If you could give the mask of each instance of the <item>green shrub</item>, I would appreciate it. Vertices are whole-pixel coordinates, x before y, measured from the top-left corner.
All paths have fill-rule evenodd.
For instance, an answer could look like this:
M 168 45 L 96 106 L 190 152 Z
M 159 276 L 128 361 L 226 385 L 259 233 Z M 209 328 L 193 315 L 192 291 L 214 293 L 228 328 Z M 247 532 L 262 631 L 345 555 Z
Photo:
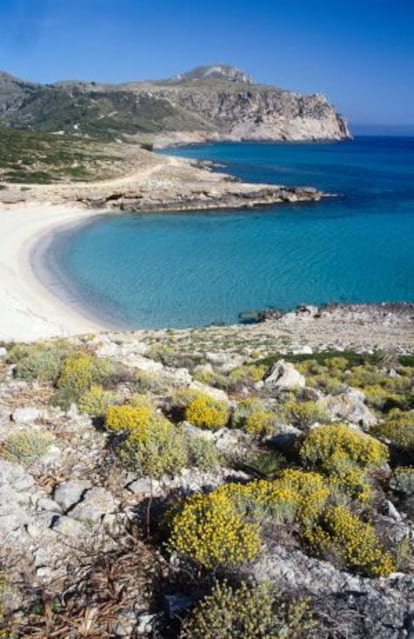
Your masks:
M 237 587 L 216 581 L 209 595 L 203 598 L 194 608 L 183 624 L 180 638 L 186 639 L 305 639 L 314 625 L 308 603 L 304 599 L 288 602 L 275 598 L 272 594 L 267 584 L 248 584 L 244 581 Z
M 232 422 L 233 426 L 242 428 L 251 435 L 258 435 L 269 434 L 274 430 L 276 421 L 276 415 L 271 411 L 266 409 L 265 405 L 259 399 L 249 398 L 238 403 L 234 411 L 232 417 Z
M 247 466 L 261 477 L 267 479 L 273 479 L 278 472 L 286 465 L 286 460 L 282 454 L 277 451 L 270 451 L 262 450 L 249 457 L 246 461 Z
M 200 468 L 201 470 L 208 471 L 213 471 L 219 468 L 221 460 L 221 456 L 216 446 L 208 440 L 201 437 L 187 436 L 186 439 L 188 458 L 189 465 Z
M 223 492 L 215 491 L 208 494 L 194 494 L 187 498 L 178 512 L 171 516 L 169 548 L 208 570 L 214 569 L 224 565 L 236 565 L 256 556 L 260 548 L 260 539 L 257 526 L 244 520 L 238 512 L 232 502 Z
M 414 449 L 414 410 L 404 412 L 398 409 L 392 409 L 384 422 L 373 429 L 375 434 L 389 439 L 399 446 L 410 449 Z
M 117 447 L 117 452 L 124 463 L 129 467 L 137 471 L 142 475 L 157 478 L 164 474 L 174 475 L 180 472 L 187 464 L 187 449 L 182 431 L 178 429 L 162 415 L 151 413 L 147 420 L 143 420 L 139 426 L 131 429 L 125 438 Z
M 108 360 L 100 359 L 82 351 L 76 351 L 68 356 L 63 360 L 57 384 L 58 388 L 69 388 L 79 395 L 89 389 L 92 384 L 96 384 L 104 381 L 113 371 L 113 364 Z
M 414 496 L 414 467 L 401 467 L 396 468 L 390 481 L 390 486 L 392 490 L 405 496 L 406 497 L 410 497 Z
M 292 523 L 296 521 L 302 526 L 306 526 L 322 512 L 330 493 L 329 489 L 320 474 L 291 469 L 287 469 L 280 472 L 277 478 L 271 481 L 265 480 L 251 481 L 245 484 L 229 483 L 219 487 L 215 492 L 222 493 L 232 501 L 239 513 L 256 521 L 262 522 L 270 518 L 281 523 Z
M 371 577 L 380 576 L 388 576 L 395 568 L 392 556 L 382 548 L 374 529 L 371 524 L 364 522 L 357 516 L 351 513 L 346 506 L 331 506 L 325 510 L 318 525 L 308 532 L 308 539 L 313 546 L 317 550 L 324 556 L 334 557 L 335 561 L 346 568 L 351 569 L 363 575 Z
M 283 415 L 286 421 L 300 428 L 305 428 L 317 422 L 325 422 L 329 420 L 329 416 L 327 412 L 321 408 L 313 401 L 298 401 L 290 400 L 283 404 L 282 409 Z
M 79 409 L 83 412 L 87 413 L 92 417 L 98 418 L 104 416 L 108 407 L 115 401 L 115 393 L 104 390 L 101 385 L 92 385 L 90 389 L 83 393 L 79 398 L 78 403 Z
M 374 438 L 358 431 L 343 424 L 338 423 L 315 428 L 307 433 L 300 446 L 299 454 L 303 463 L 307 466 L 324 468 L 331 465 L 332 457 L 339 455 L 346 458 L 364 468 L 376 467 L 380 466 L 388 460 L 388 450 L 386 446 Z
M 263 365 L 243 365 L 231 370 L 229 374 L 228 379 L 230 385 L 243 386 L 251 386 L 258 382 L 258 381 L 262 380 L 267 370 L 267 367 Z
M 6 459 L 18 462 L 31 462 L 36 460 L 43 456 L 47 451 L 49 447 L 53 442 L 53 436 L 45 431 L 29 428 L 25 428 L 9 436 L 4 443 L 4 450 L 3 454 Z
M 385 463 L 389 457 L 387 447 L 374 438 L 342 424 L 333 424 L 312 429 L 304 438 L 299 449 L 300 458 L 306 467 L 315 468 L 327 476 L 330 484 L 354 498 L 362 501 L 371 498 L 372 488 L 368 471 Z
M 58 378 L 62 361 L 71 352 L 71 347 L 60 340 L 48 342 L 41 342 L 34 344 L 19 344 L 12 347 L 8 353 L 8 362 L 15 364 L 14 375 L 19 378 L 27 380 L 37 380 L 41 382 L 50 382 L 55 383 Z
M 190 400 L 185 409 L 185 419 L 195 426 L 203 428 L 217 429 L 225 426 L 228 420 L 228 408 L 226 402 L 215 399 L 203 393 L 198 393 Z

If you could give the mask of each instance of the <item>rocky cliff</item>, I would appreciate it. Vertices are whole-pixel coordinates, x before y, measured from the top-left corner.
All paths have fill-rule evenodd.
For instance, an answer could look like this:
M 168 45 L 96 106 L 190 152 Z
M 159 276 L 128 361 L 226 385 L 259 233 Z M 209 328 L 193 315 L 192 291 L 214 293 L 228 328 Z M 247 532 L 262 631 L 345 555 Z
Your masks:
M 49 85 L 27 83 L 4 73 L 0 74 L 0 124 L 44 131 L 61 132 L 112 139 L 131 135 L 152 141 L 163 140 L 167 142 L 206 139 L 239 140 L 290 140 L 345 139 L 351 137 L 345 119 L 336 113 L 325 97 L 319 94 L 305 95 L 266 85 L 255 84 L 249 76 L 238 69 L 225 65 L 216 65 L 208 67 L 198 67 L 192 71 L 159 81 L 134 82 L 117 85 L 100 84 L 93 82 L 65 82 Z

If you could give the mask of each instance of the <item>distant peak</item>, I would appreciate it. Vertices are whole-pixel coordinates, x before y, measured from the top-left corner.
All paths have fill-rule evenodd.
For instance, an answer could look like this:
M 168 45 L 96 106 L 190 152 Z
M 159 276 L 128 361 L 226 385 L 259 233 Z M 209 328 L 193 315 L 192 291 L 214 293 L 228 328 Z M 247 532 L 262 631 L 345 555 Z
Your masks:
M 177 83 L 194 80 L 207 80 L 211 79 L 222 80 L 233 82 L 248 83 L 252 83 L 252 77 L 236 67 L 226 64 L 215 64 L 217 65 L 199 66 L 187 72 L 178 74 L 169 79 L 169 82 Z

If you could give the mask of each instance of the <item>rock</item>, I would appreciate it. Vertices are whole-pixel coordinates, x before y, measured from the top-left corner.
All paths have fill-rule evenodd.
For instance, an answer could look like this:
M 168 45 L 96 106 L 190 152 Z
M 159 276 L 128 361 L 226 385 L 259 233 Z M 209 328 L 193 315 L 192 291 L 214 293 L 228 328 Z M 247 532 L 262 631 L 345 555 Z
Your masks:
M 79 416 L 79 412 L 78 407 L 76 403 L 72 402 L 67 412 L 66 413 L 66 417 L 68 417 L 70 419 L 75 419 Z
M 96 523 L 100 521 L 104 515 L 114 512 L 116 508 L 116 503 L 111 493 L 102 487 L 93 487 L 85 492 L 83 499 L 67 512 L 71 518 L 90 523 Z
M 32 423 L 36 421 L 41 415 L 41 411 L 34 407 L 26 407 L 22 408 L 19 408 L 14 411 L 12 415 L 12 420 L 16 423 L 23 424 Z
M 323 410 L 327 412 L 332 419 L 345 420 L 353 424 L 368 427 L 374 426 L 377 422 L 377 418 L 375 417 L 364 403 L 363 399 L 364 395 L 357 391 L 352 390 L 336 395 L 329 395 L 317 401 L 317 405 Z
M 7 485 L 13 488 L 14 491 L 21 493 L 26 492 L 33 488 L 35 483 L 33 478 L 30 474 L 26 472 L 24 468 L 18 464 L 4 460 L 0 458 L 0 487 Z
M 296 370 L 292 364 L 283 360 L 278 360 L 272 367 L 264 380 L 264 387 L 273 388 L 281 390 L 292 390 L 304 388 L 306 383 L 305 377 Z
M 342 629 L 340 636 L 370 639 L 399 639 L 407 636 L 406 631 L 410 608 L 414 595 L 414 581 L 411 575 L 394 574 L 387 578 L 375 579 L 356 577 L 346 572 L 338 570 L 330 563 L 306 556 L 301 550 L 289 547 L 275 546 L 265 552 L 253 567 L 253 575 L 260 582 L 267 581 L 277 584 L 279 589 L 298 593 L 302 596 L 311 596 L 322 617 L 335 624 L 335 628 Z M 330 632 L 326 632 L 326 636 L 330 636 Z
M 61 514 L 62 512 L 61 506 L 54 500 L 50 498 L 45 497 L 38 499 L 36 506 L 39 511 L 44 511 L 57 513 Z
M 55 487 L 53 495 L 54 501 L 61 507 L 64 512 L 68 511 L 72 507 L 80 501 L 85 491 L 92 486 L 89 481 L 81 480 L 68 480 Z
M 5 358 L 7 356 L 7 352 L 6 348 L 2 347 L 0 347 L 0 358 Z
M 138 615 L 137 622 L 138 620 L 137 626 L 137 630 L 138 634 L 151 634 L 153 631 L 153 626 L 156 615 L 146 612 Z
M 385 514 L 392 518 L 393 520 L 397 522 L 401 522 L 402 521 L 402 517 L 395 506 L 394 505 L 390 500 L 386 500 L 383 502 L 383 506 Z
M 205 394 L 214 399 L 228 403 L 229 403 L 229 398 L 226 392 L 222 390 L 214 388 L 202 383 L 194 381 L 189 385 L 189 389 L 193 389 Z
M 313 349 L 308 345 L 306 345 L 293 349 L 292 350 L 292 354 L 311 354 L 313 353 Z
M 193 437 L 209 440 L 212 440 L 214 437 L 214 432 L 208 429 L 204 429 L 194 426 L 188 422 L 184 421 L 182 424 L 183 431 L 187 434 Z
M 147 477 L 143 477 L 145 478 L 140 478 L 128 484 L 126 488 L 134 494 L 141 496 L 160 496 L 162 493 L 161 483 L 157 480 L 152 480 Z
M 53 522 L 51 527 L 53 531 L 64 536 L 77 538 L 81 542 L 85 537 L 88 531 L 84 524 L 79 521 L 68 516 L 63 515 L 55 518 Z
M 213 433 L 212 441 L 214 441 L 218 449 L 223 452 L 236 453 L 240 445 L 240 441 L 243 437 L 242 431 L 236 429 L 222 428 Z
M 206 352 L 205 355 L 207 362 L 208 362 L 220 370 L 221 372 L 226 373 L 243 364 L 246 358 L 236 354 Z

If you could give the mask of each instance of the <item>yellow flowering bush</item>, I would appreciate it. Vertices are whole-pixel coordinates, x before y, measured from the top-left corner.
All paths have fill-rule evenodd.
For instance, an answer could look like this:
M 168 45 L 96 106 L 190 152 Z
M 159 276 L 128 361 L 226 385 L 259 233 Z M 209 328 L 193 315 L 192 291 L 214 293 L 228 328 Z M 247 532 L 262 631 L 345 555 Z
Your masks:
M 244 581 L 237 587 L 216 581 L 210 593 L 198 603 L 184 622 L 180 636 L 181 639 L 288 639 L 297 639 L 305 637 L 307 632 L 315 625 L 307 601 L 303 599 L 287 602 L 275 598 L 267 584 L 248 584 Z
M 302 462 L 308 466 L 330 467 L 333 456 L 340 454 L 362 467 L 377 467 L 388 461 L 388 450 L 386 446 L 371 436 L 362 433 L 343 424 L 332 424 L 312 429 L 304 438 L 300 447 L 299 452 Z
M 253 398 L 249 398 L 239 402 L 232 415 L 232 422 L 233 426 L 242 428 L 250 434 L 257 435 L 268 434 L 274 430 L 276 415 L 271 411 L 266 409 L 264 405 L 260 400 Z
M 395 569 L 392 556 L 382 548 L 372 525 L 363 521 L 357 516 L 351 513 L 346 506 L 329 506 L 322 515 L 320 523 L 307 533 L 308 539 L 316 550 L 324 555 L 333 553 L 346 568 L 355 570 L 364 575 L 372 577 L 379 576 L 387 576 Z
M 414 449 L 414 410 L 406 411 L 405 412 L 398 409 L 394 409 L 389 412 L 385 421 L 374 429 L 375 434 L 391 440 L 400 446 L 411 449 Z
M 185 419 L 195 426 L 206 428 L 217 429 L 225 426 L 228 420 L 228 408 L 226 402 L 219 400 L 217 400 L 203 393 L 197 393 L 197 395 L 190 400 L 185 409 Z
M 113 392 L 104 390 L 101 385 L 93 385 L 79 397 L 78 403 L 79 409 L 83 412 L 87 413 L 92 417 L 102 417 L 105 413 L 107 409 L 115 399 L 115 395 Z
M 187 463 L 187 450 L 182 432 L 163 416 L 153 413 L 145 420 L 141 420 L 140 425 L 132 428 L 124 442 L 119 445 L 118 451 L 121 458 L 129 465 L 135 468 L 144 476 L 159 477 L 165 473 L 173 475 L 178 473 Z M 145 410 L 141 408 L 136 410 Z
M 108 406 L 105 417 L 105 425 L 109 430 L 120 431 L 132 431 L 148 424 L 153 411 L 152 407 L 149 405 L 134 406 L 128 405 L 121 405 L 119 406 Z
M 252 481 L 244 484 L 229 483 L 217 488 L 215 492 L 221 493 L 229 497 L 240 513 L 259 519 L 269 516 L 280 521 L 291 522 L 295 520 L 305 525 L 310 520 L 318 516 L 324 507 L 329 495 L 329 489 L 325 484 L 322 476 L 316 473 L 290 469 L 280 471 L 277 479 L 271 481 L 267 480 Z
M 221 491 L 214 491 L 208 494 L 194 494 L 186 499 L 180 511 L 172 517 L 169 541 L 169 548 L 178 552 L 206 569 L 214 569 L 225 564 L 232 565 L 251 559 L 256 556 L 260 548 L 260 541 L 259 530 L 256 524 L 247 522 L 237 511 L 231 500 Z

